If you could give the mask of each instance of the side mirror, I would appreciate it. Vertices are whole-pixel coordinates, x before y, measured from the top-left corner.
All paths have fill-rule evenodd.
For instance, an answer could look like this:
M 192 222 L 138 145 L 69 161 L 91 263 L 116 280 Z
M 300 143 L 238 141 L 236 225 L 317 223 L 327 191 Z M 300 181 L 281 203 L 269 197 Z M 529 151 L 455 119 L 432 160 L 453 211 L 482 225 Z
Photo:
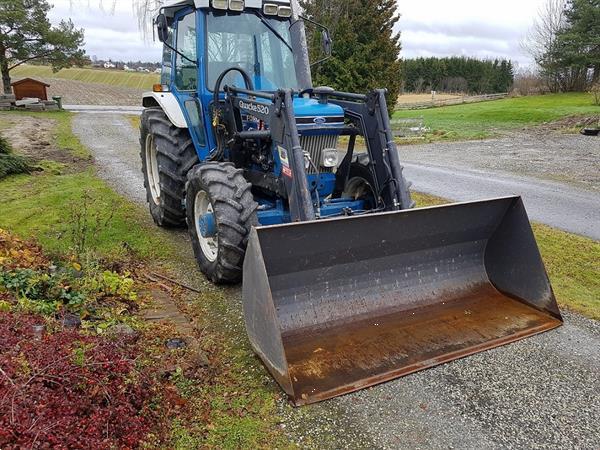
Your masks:
M 323 29 L 322 32 L 322 47 L 324 52 L 328 57 L 331 56 L 332 52 L 332 48 L 333 42 L 329 32 L 327 29 Z
M 159 41 L 164 43 L 168 41 L 169 37 L 169 26 L 167 18 L 164 14 L 159 14 L 156 19 L 155 22 L 157 29 L 157 33 Z
M 332 55 L 332 50 L 333 42 L 329 31 L 326 27 L 311 19 L 303 16 L 299 16 L 299 18 L 306 22 L 308 22 L 320 28 L 321 30 L 321 39 L 322 49 L 325 55 L 323 58 L 314 63 L 310 64 L 311 68 L 320 64 L 329 59 Z M 291 24 L 290 28 L 296 24 L 300 22 L 300 20 L 297 20 Z

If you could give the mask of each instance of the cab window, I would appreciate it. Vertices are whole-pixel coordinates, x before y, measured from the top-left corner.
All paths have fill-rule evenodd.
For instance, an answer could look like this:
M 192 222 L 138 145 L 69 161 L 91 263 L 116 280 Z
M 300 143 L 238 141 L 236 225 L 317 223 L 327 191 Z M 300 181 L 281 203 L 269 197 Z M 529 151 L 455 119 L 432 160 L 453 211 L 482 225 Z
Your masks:
M 195 13 L 193 12 L 179 19 L 177 27 L 176 47 L 179 53 L 186 57 L 177 54 L 175 67 L 176 73 L 176 87 L 180 90 L 196 90 L 198 83 L 198 68 L 194 62 L 197 61 L 196 26 Z
M 210 12 L 207 17 L 207 88 L 212 91 L 220 74 L 227 69 L 234 67 L 243 69 L 253 80 L 255 88 L 259 90 L 275 90 L 279 88 L 298 88 L 296 76 L 289 29 L 290 21 L 271 17 L 262 18 L 254 14 L 218 14 Z M 245 86 L 239 73 L 233 72 L 228 74 L 223 83 L 240 87 Z
M 172 68 L 172 57 L 173 51 L 165 45 L 163 48 L 162 63 L 161 80 L 161 84 L 169 86 L 171 82 Z M 173 33 L 173 29 L 171 25 L 169 28 L 169 34 L 166 43 L 172 48 L 174 40 Z

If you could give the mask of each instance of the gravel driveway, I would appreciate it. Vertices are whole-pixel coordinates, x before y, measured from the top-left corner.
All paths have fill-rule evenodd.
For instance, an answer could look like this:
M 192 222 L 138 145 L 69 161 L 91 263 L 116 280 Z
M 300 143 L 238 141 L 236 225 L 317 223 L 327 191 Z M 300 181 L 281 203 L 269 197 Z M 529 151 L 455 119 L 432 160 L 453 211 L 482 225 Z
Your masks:
M 553 331 L 405 377 L 349 395 L 302 408 L 291 408 L 283 398 L 280 402 L 281 428 L 294 443 L 315 448 L 446 449 L 450 448 L 471 449 L 523 448 L 600 449 L 600 323 L 565 312 L 565 326 Z M 138 152 L 137 134 L 125 117 L 108 114 L 78 114 L 74 121 L 74 131 L 95 155 L 101 176 L 120 192 L 141 204 L 145 204 Z M 229 291 L 236 297 L 231 304 L 237 318 L 241 321 L 239 289 Z
M 455 142 L 439 142 L 435 144 L 400 146 L 401 160 L 424 165 L 436 165 L 448 168 L 464 168 L 479 169 L 525 175 L 537 178 L 565 182 L 584 189 L 600 192 L 600 137 L 593 137 L 576 134 L 563 134 L 556 132 L 547 132 L 537 128 L 531 130 L 512 132 L 501 138 L 481 141 Z
M 86 113 L 80 113 L 75 116 L 73 123 L 74 132 L 81 142 L 93 153 L 100 177 L 108 181 L 115 190 L 138 203 L 146 205 L 146 196 L 141 169 L 139 134 L 139 130 L 134 130 L 127 117 L 117 113 L 111 114 L 100 113 L 96 114 Z

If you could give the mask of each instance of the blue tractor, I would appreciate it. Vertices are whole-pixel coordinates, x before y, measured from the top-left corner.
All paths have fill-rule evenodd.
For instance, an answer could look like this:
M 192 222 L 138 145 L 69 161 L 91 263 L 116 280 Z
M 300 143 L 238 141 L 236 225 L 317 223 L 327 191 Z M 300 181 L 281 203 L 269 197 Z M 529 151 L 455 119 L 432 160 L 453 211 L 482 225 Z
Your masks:
M 415 209 L 392 134 L 384 89 L 359 94 L 312 86 L 304 23 L 296 4 L 287 0 L 187 0 L 164 5 L 155 21 L 158 38 L 164 44 L 161 83 L 144 96 L 141 126 L 141 157 L 150 212 L 157 225 L 165 227 L 187 226 L 200 270 L 214 283 L 242 283 L 244 314 L 250 343 L 275 378 L 296 404 L 310 403 L 364 387 L 558 326 L 561 319 L 520 197 L 510 197 L 425 209 Z M 324 53 L 331 51 L 331 37 L 322 26 Z

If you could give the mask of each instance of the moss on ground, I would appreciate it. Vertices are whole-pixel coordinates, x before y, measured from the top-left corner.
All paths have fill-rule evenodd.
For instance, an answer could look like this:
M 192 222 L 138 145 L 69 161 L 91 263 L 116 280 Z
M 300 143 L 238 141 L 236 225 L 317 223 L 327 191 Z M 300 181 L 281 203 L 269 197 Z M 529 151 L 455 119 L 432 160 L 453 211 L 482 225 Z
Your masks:
M 141 116 L 139 115 L 128 115 L 127 117 L 131 124 L 134 130 L 139 130 L 141 121 Z

